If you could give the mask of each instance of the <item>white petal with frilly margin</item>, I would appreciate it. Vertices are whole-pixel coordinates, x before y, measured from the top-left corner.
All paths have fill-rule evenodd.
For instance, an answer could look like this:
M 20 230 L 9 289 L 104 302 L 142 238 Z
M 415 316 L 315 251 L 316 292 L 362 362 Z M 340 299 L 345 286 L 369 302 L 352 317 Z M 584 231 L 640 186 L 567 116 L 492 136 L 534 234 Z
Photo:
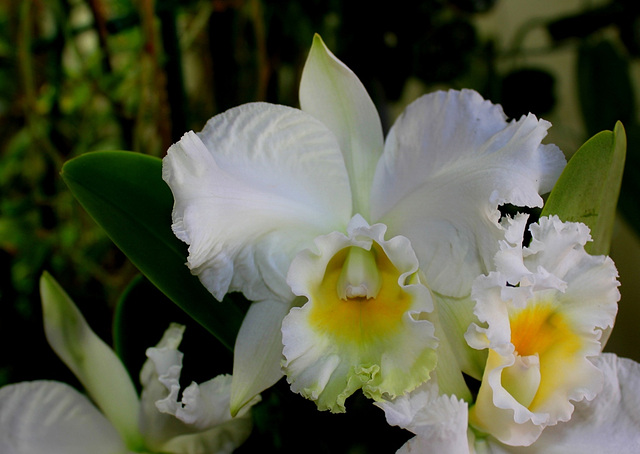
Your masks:
M 417 260 L 407 239 L 399 236 L 384 240 L 386 227 L 380 223 L 370 227 L 362 217 L 356 215 L 350 223 L 346 235 L 338 232 L 316 238 L 314 250 L 305 250 L 296 256 L 289 272 L 288 281 L 294 293 L 309 299 L 302 308 L 294 307 L 283 321 L 284 367 L 292 389 L 315 401 L 319 408 L 339 412 L 345 411 L 344 401 L 360 387 L 366 396 L 378 400 L 384 396 L 393 397 L 415 388 L 428 379 L 436 363 L 434 326 L 425 316 L 434 309 L 429 290 L 419 282 Z M 358 265 L 348 265 L 352 252 Z M 346 296 L 355 291 L 359 296 Z
M 384 410 L 387 421 L 390 425 L 395 425 L 417 434 L 398 450 L 397 454 L 413 453 L 428 454 L 469 454 L 470 450 L 468 434 L 468 414 L 467 403 L 454 396 L 439 394 L 435 378 L 411 392 L 390 401 L 382 401 L 375 404 Z
M 147 349 L 147 359 L 141 371 L 141 382 L 143 386 L 140 426 L 149 447 L 156 451 L 177 454 L 187 454 L 230 453 L 247 439 L 250 433 L 252 424 L 249 408 L 259 401 L 259 396 L 255 398 L 242 409 L 237 416 L 232 418 L 230 410 L 231 376 L 221 375 L 201 384 L 192 383 L 181 392 L 180 381 L 183 354 L 177 349 L 182 339 L 184 325 L 171 324 L 156 347 Z
M 525 116 L 516 121 L 507 122 L 501 107 L 483 99 L 474 91 L 464 90 L 433 93 L 422 97 L 410 104 L 388 134 L 383 155 L 377 167 L 372 190 L 371 206 L 372 222 L 384 222 L 393 234 L 410 238 L 426 277 L 426 284 L 438 293 L 457 297 L 467 295 L 475 278 L 491 269 L 497 242 L 503 234 L 498 224 L 499 217 L 498 206 L 507 203 L 522 206 L 542 206 L 541 194 L 550 191 L 566 162 L 561 152 L 555 145 L 540 145 L 550 124 L 531 115 Z
M 275 294 L 289 301 L 291 294 L 285 282 L 286 273 L 291 259 L 298 250 L 308 246 L 317 235 L 345 227 L 351 215 L 351 200 L 349 182 L 343 158 L 334 135 L 319 121 L 297 109 L 262 103 L 251 103 L 234 108 L 212 118 L 200 134 L 190 132 L 170 148 L 163 162 L 163 177 L 174 194 L 173 229 L 178 237 L 189 244 L 188 265 L 218 300 L 229 291 L 242 291 L 250 300 L 259 301 L 270 298 Z

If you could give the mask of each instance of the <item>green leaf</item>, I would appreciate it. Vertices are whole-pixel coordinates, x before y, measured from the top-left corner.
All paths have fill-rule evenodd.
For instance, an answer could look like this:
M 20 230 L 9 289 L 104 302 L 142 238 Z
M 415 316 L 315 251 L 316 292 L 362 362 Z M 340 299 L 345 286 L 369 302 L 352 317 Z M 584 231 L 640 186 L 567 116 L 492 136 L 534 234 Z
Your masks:
M 62 177 L 78 201 L 141 272 L 169 298 L 222 342 L 227 348 L 232 349 L 243 315 L 236 305 L 217 302 L 185 265 L 187 253 L 186 245 L 176 238 L 171 230 L 171 214 L 173 203 L 171 191 L 162 179 L 162 161 L 158 158 L 126 151 L 109 151 L 88 153 L 69 161 L 63 166 Z
M 553 189 L 542 211 L 541 216 L 558 215 L 563 221 L 582 222 L 590 228 L 593 241 L 587 244 L 585 248 L 591 255 L 608 254 L 622 178 L 626 152 L 626 136 L 622 123 L 617 122 L 613 131 L 602 131 L 583 144 L 570 160 Z

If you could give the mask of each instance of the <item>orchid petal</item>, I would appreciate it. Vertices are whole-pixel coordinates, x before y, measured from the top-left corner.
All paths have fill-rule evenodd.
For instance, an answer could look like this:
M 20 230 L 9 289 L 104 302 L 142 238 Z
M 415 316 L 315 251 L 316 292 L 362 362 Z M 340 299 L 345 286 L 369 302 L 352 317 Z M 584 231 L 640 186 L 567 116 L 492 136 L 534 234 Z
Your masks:
M 475 373 L 474 360 L 478 361 L 483 355 L 466 344 L 462 335 L 465 331 L 456 326 L 456 320 L 451 316 L 453 311 L 449 312 L 443 311 L 442 297 L 436 294 L 432 294 L 435 304 L 434 312 L 427 317 L 433 322 L 435 329 L 435 336 L 438 340 L 438 360 L 434 371 L 441 394 L 454 395 L 467 402 L 473 401 L 472 395 L 467 385 L 463 372 L 473 376 L 464 369 L 470 369 Z M 460 312 L 467 312 L 465 302 L 458 301 L 464 309 Z
M 256 301 L 278 296 L 287 300 L 291 295 L 284 279 L 292 256 L 321 232 L 344 228 L 350 216 L 351 202 L 348 177 L 339 147 L 332 133 L 316 119 L 296 109 L 262 103 L 253 103 L 234 108 L 212 118 L 200 134 L 190 132 L 170 148 L 163 162 L 163 177 L 174 194 L 173 229 L 177 237 L 189 244 L 188 266 L 218 300 L 229 291 L 242 291 L 248 299 Z
M 232 377 L 228 375 L 221 375 L 199 385 L 193 383 L 184 390 L 182 398 L 182 404 L 176 408 L 175 416 L 184 423 L 185 427 L 198 432 L 190 434 L 184 434 L 167 441 L 162 448 L 162 452 L 169 452 L 177 454 L 189 454 L 197 452 L 206 453 L 231 453 L 247 439 L 252 429 L 252 421 L 249 409 L 260 400 L 258 395 L 242 408 L 236 416 L 232 417 L 230 410 L 230 397 L 232 381 Z
M 340 145 L 349 175 L 353 197 L 353 213 L 359 213 L 365 217 L 369 217 L 369 195 L 376 164 L 383 149 L 383 134 L 380 119 L 375 106 L 362 84 L 355 74 L 332 54 L 319 36 L 315 34 L 313 42 L 301 79 L 299 93 L 301 109 L 317 118 L 329 128 L 336 136 Z
M 446 367 L 451 370 L 461 371 L 477 380 L 481 379 L 486 361 L 486 352 L 472 348 L 465 340 L 464 336 L 470 324 L 477 321 L 474 311 L 475 302 L 469 296 L 461 298 L 450 298 L 433 292 L 438 320 L 436 327 L 436 336 L 439 340 L 439 356 L 447 358 L 447 361 L 439 361 L 436 369 L 439 373 L 438 378 L 446 381 L 447 385 L 441 385 L 441 391 L 446 394 L 455 394 L 459 397 L 467 400 L 468 390 L 460 390 L 460 387 L 450 388 L 454 381 L 451 373 L 443 373 L 442 369 Z M 456 376 L 455 381 L 460 380 Z
M 34 381 L 5 386 L 0 389 L 0 452 L 7 454 L 30 454 L 37 453 L 60 454 L 124 454 L 128 451 L 118 433 L 108 419 L 83 395 L 73 388 L 63 383 L 51 381 Z
M 52 348 L 79 380 L 97 405 L 118 431 L 130 449 L 135 449 L 142 445 L 142 440 L 138 430 L 137 420 L 139 408 L 138 394 L 123 364 L 110 347 L 106 344 L 93 332 L 80 312 L 69 297 L 52 276 L 45 272 L 41 277 L 40 284 L 46 338 Z
M 467 403 L 455 396 L 439 394 L 436 380 L 431 380 L 412 392 L 399 397 L 391 401 L 386 400 L 374 403 L 385 411 L 385 416 L 389 425 L 395 425 L 413 432 L 416 436 L 411 439 L 396 452 L 400 454 L 418 452 L 424 454 L 470 454 L 468 431 L 468 414 Z
M 256 395 L 276 383 L 284 375 L 281 369 L 282 353 L 282 336 L 281 329 L 282 321 L 292 305 L 277 301 L 268 300 L 254 303 L 249 308 L 239 332 L 234 350 L 234 357 L 233 380 L 231 390 L 231 412 L 235 415 L 238 410 L 253 399 Z
M 640 452 L 640 364 L 628 359 L 605 353 L 592 359 L 596 367 L 603 371 L 605 379 L 603 389 L 594 400 L 578 402 L 571 420 L 545 429 L 536 443 L 529 447 L 511 450 L 511 452 L 526 454 L 581 454 L 587 452 L 594 452 L 605 454 L 634 454 Z
M 254 399 L 234 418 L 230 411 L 231 376 L 221 375 L 201 384 L 192 383 L 181 392 L 180 379 L 183 354 L 177 349 L 182 339 L 184 326 L 176 324 L 171 324 L 156 347 L 147 349 L 147 359 L 141 371 L 141 382 L 143 386 L 140 427 L 150 448 L 160 452 L 170 452 L 174 454 L 190 454 L 196 452 L 231 452 L 246 440 L 251 431 L 252 423 L 249 411 L 250 407 L 259 401 L 258 397 Z
M 503 234 L 498 223 L 500 216 L 497 206 L 508 203 L 520 206 L 543 206 L 539 193 L 549 192 L 566 162 L 558 147 L 540 144 L 550 124 L 531 115 L 508 123 L 501 107 L 484 100 L 476 92 L 464 90 L 434 93 L 420 98 L 408 107 L 389 132 L 373 183 L 371 205 L 372 222 L 385 222 L 393 234 L 410 237 L 426 279 L 426 284 L 436 292 L 455 297 L 468 295 L 473 279 L 491 269 L 497 243 Z
M 180 378 L 183 354 L 177 349 L 181 341 L 184 330 L 184 326 L 176 324 L 171 324 L 156 347 L 148 348 L 146 352 L 147 358 L 140 372 L 140 383 L 142 384 L 141 409 L 139 422 L 140 430 L 151 449 L 159 449 L 168 440 L 185 432 L 184 424 L 172 415 L 171 411 L 175 412 L 178 405 L 178 396 L 180 392 Z
M 588 332 L 595 326 L 600 330 L 613 326 L 617 310 L 617 302 L 620 298 L 618 275 L 614 262 L 609 257 L 580 254 L 590 237 L 587 226 L 580 223 L 564 223 L 556 216 L 541 218 L 538 223 L 531 225 L 532 241 L 529 247 L 524 250 L 528 253 L 524 260 L 529 269 L 544 269 L 553 275 L 567 282 L 567 287 L 561 297 L 563 308 L 572 318 L 578 329 Z M 540 242 L 537 238 L 544 238 Z M 572 236 L 574 241 L 569 240 Z

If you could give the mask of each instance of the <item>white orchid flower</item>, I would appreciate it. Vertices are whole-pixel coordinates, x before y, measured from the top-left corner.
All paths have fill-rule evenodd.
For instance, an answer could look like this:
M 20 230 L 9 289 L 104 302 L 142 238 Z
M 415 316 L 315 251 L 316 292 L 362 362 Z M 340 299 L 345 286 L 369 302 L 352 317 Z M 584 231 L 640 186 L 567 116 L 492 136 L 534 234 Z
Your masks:
M 61 382 L 43 380 L 13 384 L 0 388 L 0 452 L 8 454 L 50 453 L 55 454 L 112 454 L 137 453 L 189 454 L 230 453 L 248 437 L 252 426 L 249 407 L 259 399 L 254 400 L 235 418 L 231 417 L 229 405 L 231 377 L 222 375 L 199 385 L 194 382 L 182 391 L 181 402 L 179 379 L 182 366 L 182 353 L 177 350 L 184 330 L 184 326 L 172 324 L 156 347 L 147 349 L 147 359 L 140 374 L 144 393 L 139 397 L 127 372 L 117 356 L 91 329 L 71 299 L 51 276 L 45 272 L 40 282 L 46 337 L 52 348 L 82 383 L 89 397 Z
M 293 389 L 318 402 L 319 407 L 343 412 L 345 399 L 358 388 L 374 399 L 411 390 L 427 380 L 436 363 L 434 350 L 451 348 L 434 322 L 432 291 L 453 298 L 468 297 L 474 277 L 489 270 L 501 235 L 498 206 L 507 203 L 522 206 L 543 206 L 540 194 L 550 191 L 566 161 L 557 146 L 540 144 L 550 124 L 531 115 L 508 123 L 500 106 L 493 105 L 471 90 L 440 92 L 422 97 L 409 106 L 384 139 L 380 120 L 374 105 L 360 81 L 316 36 L 303 72 L 300 88 L 301 110 L 263 103 L 244 104 L 212 118 L 201 133 L 190 132 L 170 148 L 163 164 L 163 176 L 174 194 L 173 231 L 189 245 L 188 266 L 218 300 L 228 292 L 240 291 L 253 302 L 240 329 L 235 346 L 231 407 L 233 411 L 283 376 L 282 364 Z M 443 381 L 464 385 L 461 377 L 442 369 Z M 456 363 L 441 362 L 445 368 Z
M 505 221 L 506 235 L 495 258 L 496 270 L 475 280 L 472 295 L 477 302 L 475 311 L 480 323 L 471 325 L 466 336 L 471 346 L 488 351 L 486 364 L 476 401 L 468 404 L 453 396 L 446 396 L 425 386 L 396 400 L 377 404 L 384 409 L 389 423 L 406 428 L 418 435 L 399 451 L 421 447 L 417 452 L 480 453 L 570 453 L 587 451 L 624 454 L 640 452 L 640 364 L 602 352 L 602 332 L 613 326 L 619 297 L 616 268 L 609 257 L 588 255 L 583 247 L 591 238 L 585 224 L 562 222 L 555 215 L 530 226 L 532 238 L 529 246 L 521 246 L 527 217 L 521 215 Z M 440 413 L 440 420 L 429 420 L 426 415 Z M 430 450 L 434 443 L 440 443 L 441 450 Z
M 467 340 L 473 348 L 488 350 L 488 357 L 476 403 L 470 410 L 470 424 L 478 430 L 487 433 L 508 445 L 527 446 L 534 442 L 546 426 L 571 419 L 574 401 L 592 400 L 602 387 L 602 372 L 588 359 L 601 353 L 602 347 L 600 340 L 603 330 L 613 327 L 619 298 L 617 271 L 610 257 L 588 255 L 583 246 L 591 239 L 588 227 L 580 223 L 563 222 L 556 216 L 542 218 L 530 227 L 532 238 L 529 246 L 523 247 L 522 242 L 527 216 L 521 215 L 506 221 L 507 234 L 496 257 L 496 271 L 475 280 L 472 294 L 477 303 L 475 312 L 480 322 L 486 323 L 487 327 L 472 325 L 467 333 Z

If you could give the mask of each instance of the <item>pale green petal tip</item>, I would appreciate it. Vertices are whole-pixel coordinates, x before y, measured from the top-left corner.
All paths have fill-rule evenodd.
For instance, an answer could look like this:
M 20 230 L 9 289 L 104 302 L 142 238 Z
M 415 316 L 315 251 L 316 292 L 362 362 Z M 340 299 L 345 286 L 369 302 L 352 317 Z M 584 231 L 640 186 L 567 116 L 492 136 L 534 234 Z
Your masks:
M 328 76 L 333 77 L 332 71 L 336 69 L 331 69 L 333 65 L 337 65 L 341 67 L 345 65 L 338 60 L 325 43 L 319 34 L 315 34 L 313 38 L 312 44 L 308 54 L 307 60 L 305 65 L 305 69 L 313 68 L 317 69 L 322 68 L 321 72 Z
M 323 46 L 326 50 L 326 44 L 325 46 L 324 42 L 321 37 L 318 33 L 315 33 L 313 37 L 312 45 L 311 49 L 313 50 L 316 46 Z
M 44 316 L 48 317 L 49 315 L 54 316 L 56 315 L 50 311 L 56 306 L 59 307 L 63 306 L 59 303 L 64 299 L 69 300 L 68 296 L 53 277 L 46 271 L 41 275 L 40 282 L 40 292 L 42 300 L 43 310 L 45 311 Z
M 61 354 L 59 348 L 64 348 L 66 354 L 70 355 L 75 362 L 81 362 L 83 354 L 81 345 L 76 345 L 72 342 L 65 342 L 61 344 L 69 332 L 73 332 L 72 338 L 81 337 L 82 327 L 87 324 L 83 317 L 69 296 L 53 277 L 46 271 L 42 274 L 40 281 L 40 290 L 43 313 L 43 318 L 47 340 L 59 356 Z M 51 337 L 54 336 L 59 340 Z M 62 339 L 58 338 L 59 335 Z
M 332 55 L 331 51 L 328 48 L 319 34 L 315 33 L 312 41 L 312 45 L 309 54 L 311 55 L 315 52 L 321 52 L 327 55 Z

